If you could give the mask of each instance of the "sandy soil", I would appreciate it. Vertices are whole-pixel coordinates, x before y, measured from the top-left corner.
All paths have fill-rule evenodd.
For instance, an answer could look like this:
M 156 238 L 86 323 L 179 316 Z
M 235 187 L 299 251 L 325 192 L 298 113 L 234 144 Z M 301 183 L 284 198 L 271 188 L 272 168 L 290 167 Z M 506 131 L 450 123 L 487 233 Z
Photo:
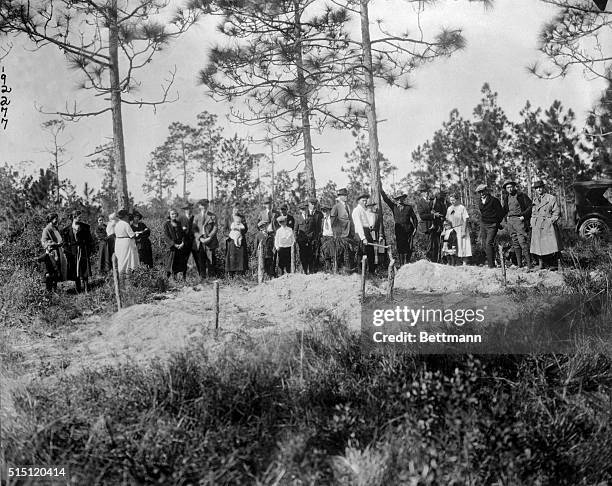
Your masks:
M 395 286 L 406 290 L 444 292 L 460 292 L 464 293 L 477 292 L 491 294 L 504 292 L 505 288 L 500 268 L 492 269 L 487 267 L 469 266 L 461 266 L 451 267 L 447 265 L 433 263 L 425 260 L 420 261 L 402 266 L 397 273 L 395 281 Z M 552 272 L 545 270 L 528 272 L 524 269 L 507 268 L 506 277 L 508 286 L 534 287 L 538 286 L 547 287 L 563 287 L 563 281 L 561 272 Z
M 219 332 L 214 330 L 213 288 L 211 284 L 186 287 L 177 292 L 166 294 L 165 299 L 146 304 L 132 306 L 112 314 L 93 316 L 80 320 L 71 328 L 54 336 L 27 333 L 22 330 L 11 330 L 3 335 L 13 352 L 21 354 L 20 370 L 0 376 L 0 419 L 3 431 L 14 425 L 10 419 L 15 413 L 11 395 L 33 379 L 53 380 L 65 373 L 76 373 L 85 368 L 95 368 L 127 361 L 145 362 L 157 357 L 162 358 L 193 343 L 203 344 L 213 356 L 231 342 L 260 338 L 273 339 L 281 334 L 309 328 L 332 318 L 340 318 L 353 330 L 359 330 L 361 312 L 359 275 L 346 276 L 322 274 L 307 275 L 293 274 L 250 287 L 222 282 L 220 292 Z M 488 304 L 490 320 L 500 322 L 515 318 L 521 306 L 503 293 L 504 289 L 499 271 L 481 267 L 452 267 L 420 261 L 401 267 L 396 276 L 397 299 L 409 299 L 416 307 L 434 302 L 422 292 L 437 292 L 436 301 L 442 300 L 445 307 L 465 306 L 466 298 L 473 306 L 476 291 L 494 296 L 481 295 L 477 297 L 480 304 Z M 563 283 L 561 274 L 545 272 L 526 273 L 508 269 L 508 283 L 516 285 L 560 287 Z M 366 292 L 369 296 L 383 296 L 386 292 L 386 280 L 367 283 Z

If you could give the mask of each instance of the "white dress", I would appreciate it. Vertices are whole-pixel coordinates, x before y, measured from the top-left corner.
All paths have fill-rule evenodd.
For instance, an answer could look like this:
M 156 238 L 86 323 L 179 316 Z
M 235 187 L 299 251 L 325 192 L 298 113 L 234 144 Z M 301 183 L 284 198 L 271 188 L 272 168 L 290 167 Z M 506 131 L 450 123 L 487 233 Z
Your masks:
M 464 232 L 464 226 L 469 217 L 467 210 L 463 205 L 460 204 L 456 206 L 452 205 L 447 209 L 446 219 L 450 221 L 456 233 L 457 239 L 457 257 L 472 257 L 472 252 L 470 236 L 468 231 L 464 239 Z
M 119 273 L 125 273 L 129 270 L 134 270 L 139 264 L 138 251 L 134 237 L 135 233 L 127 221 L 119 220 L 115 225 L 114 231 L 115 235 L 115 253 L 117 257 Z

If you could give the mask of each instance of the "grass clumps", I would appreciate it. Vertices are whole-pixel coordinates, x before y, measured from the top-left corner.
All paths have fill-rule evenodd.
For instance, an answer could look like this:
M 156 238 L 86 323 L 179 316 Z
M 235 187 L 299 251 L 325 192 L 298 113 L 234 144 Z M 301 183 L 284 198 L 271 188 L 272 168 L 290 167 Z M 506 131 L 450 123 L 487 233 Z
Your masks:
M 6 460 L 13 463 L 68 463 L 78 483 L 115 484 L 125 481 L 134 484 L 342 484 L 350 485 L 433 484 L 595 484 L 612 475 L 612 427 L 608 403 L 612 390 L 612 360 L 598 349 L 584 345 L 574 356 L 507 357 L 435 356 L 414 358 L 401 354 L 362 354 L 359 339 L 334 320 L 321 329 L 307 331 L 281 342 L 252 344 L 230 348 L 213 362 L 197 346 L 176 355 L 168 363 L 154 362 L 147 366 L 129 365 L 65 377 L 53 385 L 32 384 L 17 406 L 38 432 L 15 438 Z

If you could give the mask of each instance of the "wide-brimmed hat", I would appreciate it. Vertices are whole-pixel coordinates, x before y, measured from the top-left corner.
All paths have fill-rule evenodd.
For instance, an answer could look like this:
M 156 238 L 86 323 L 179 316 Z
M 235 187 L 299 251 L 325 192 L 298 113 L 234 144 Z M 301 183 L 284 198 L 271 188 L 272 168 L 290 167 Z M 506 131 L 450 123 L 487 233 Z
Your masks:
M 362 193 L 357 197 L 357 201 L 364 199 L 368 200 L 370 196 L 369 195 L 368 193 Z
M 516 182 L 512 180 L 508 180 L 504 182 L 502 187 L 505 188 L 509 185 L 511 185 L 516 186 Z
M 299 210 L 300 209 L 306 209 L 308 208 L 308 204 L 307 202 L 303 202 L 298 205 Z
M 277 222 L 286 222 L 287 220 L 287 216 L 283 215 L 282 215 L 278 217 L 277 218 Z
M 407 198 L 407 195 L 404 193 L 399 193 L 395 195 L 394 194 L 393 199 L 397 200 L 401 200 Z
M 47 215 L 46 222 L 49 223 L 54 220 L 54 219 L 59 217 L 58 214 L 59 213 L 51 213 Z
M 534 182 L 533 187 L 534 189 L 540 187 L 544 187 L 545 185 L 542 180 L 538 180 Z
M 121 218 L 126 218 L 124 217 L 128 216 L 128 211 L 125 209 L 120 209 L 116 214 L 117 217 L 123 219 Z
M 198 205 L 203 206 L 209 205 L 210 202 L 209 199 L 205 198 L 204 199 L 200 199 L 197 203 Z
M 320 209 L 323 211 L 330 211 L 331 209 L 331 205 L 328 203 L 323 203 L 320 205 Z
M 143 218 L 142 214 L 137 210 L 133 210 L 132 215 L 133 217 L 137 217 L 141 219 Z
M 366 207 L 372 207 L 377 205 L 377 203 L 373 201 L 370 201 L 366 203 Z
M 185 204 L 180 208 L 184 210 L 187 209 L 191 209 L 193 208 L 193 204 L 189 202 Z
M 342 188 L 337 191 L 337 196 L 348 196 L 348 192 L 346 188 Z
M 478 193 L 487 190 L 487 186 L 485 184 L 481 184 L 476 187 L 476 192 Z
M 259 222 L 258 221 L 257 227 L 260 228 L 267 226 L 269 223 L 267 221 L 263 220 Z

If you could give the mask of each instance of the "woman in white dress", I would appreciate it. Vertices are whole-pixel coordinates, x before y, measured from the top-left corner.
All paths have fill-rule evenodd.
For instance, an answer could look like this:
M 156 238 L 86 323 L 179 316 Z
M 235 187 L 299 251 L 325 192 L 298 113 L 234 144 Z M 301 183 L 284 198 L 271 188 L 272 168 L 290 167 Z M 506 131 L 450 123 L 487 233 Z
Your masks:
M 126 273 L 130 270 L 134 270 L 139 264 L 138 252 L 135 239 L 136 234 L 133 230 L 128 221 L 128 213 L 125 209 L 118 211 L 116 215 L 118 219 L 114 227 L 115 241 L 115 253 L 117 257 L 118 267 L 119 273 Z
M 463 265 L 467 265 L 468 258 L 472 256 L 471 242 L 469 233 L 468 224 L 469 216 L 467 210 L 459 201 L 456 195 L 452 195 L 448 198 L 451 204 L 448 208 L 446 215 L 446 218 L 451 224 L 456 233 L 457 239 L 457 257 L 461 258 L 463 262 Z

